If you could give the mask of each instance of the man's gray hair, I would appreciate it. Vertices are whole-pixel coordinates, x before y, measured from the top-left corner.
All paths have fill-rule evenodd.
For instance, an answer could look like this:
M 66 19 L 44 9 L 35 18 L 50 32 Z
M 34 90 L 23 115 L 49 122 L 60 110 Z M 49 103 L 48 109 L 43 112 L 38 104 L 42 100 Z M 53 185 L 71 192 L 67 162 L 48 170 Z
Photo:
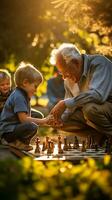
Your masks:
M 50 62 L 52 65 L 56 65 L 56 62 L 58 55 L 62 55 L 63 58 L 66 64 L 70 63 L 73 59 L 77 59 L 79 60 L 81 56 L 81 54 L 77 47 L 74 45 L 70 43 L 63 43 L 63 44 L 58 47 L 60 48 L 54 49 L 53 49 L 51 53 Z

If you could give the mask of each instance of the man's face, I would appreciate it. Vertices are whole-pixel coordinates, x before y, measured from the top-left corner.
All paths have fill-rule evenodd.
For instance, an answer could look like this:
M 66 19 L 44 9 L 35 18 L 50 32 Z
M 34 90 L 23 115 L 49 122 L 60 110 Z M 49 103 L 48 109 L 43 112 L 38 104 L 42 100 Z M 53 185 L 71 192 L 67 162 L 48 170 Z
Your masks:
M 1 81 L 0 82 L 0 92 L 5 95 L 6 94 L 10 91 L 11 87 L 11 82 L 9 78 L 6 78 Z
M 67 63 L 61 62 L 60 58 L 59 60 L 58 58 L 56 64 L 59 71 L 62 75 L 64 79 L 69 79 L 73 81 L 74 82 L 78 82 L 79 80 L 79 69 L 77 65 L 78 64 L 72 63 L 69 65 L 65 64 Z
M 31 98 L 35 93 L 39 85 L 39 83 L 35 82 L 31 83 L 30 84 L 27 80 L 23 82 L 23 88 L 27 93 L 29 98 Z

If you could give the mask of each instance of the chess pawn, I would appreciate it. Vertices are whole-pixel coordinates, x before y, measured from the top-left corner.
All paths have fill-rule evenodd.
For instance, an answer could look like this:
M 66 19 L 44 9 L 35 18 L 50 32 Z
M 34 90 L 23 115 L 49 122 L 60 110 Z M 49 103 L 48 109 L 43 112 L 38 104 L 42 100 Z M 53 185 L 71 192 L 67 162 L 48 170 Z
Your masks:
M 60 154 L 64 153 L 63 152 L 61 145 L 62 144 L 61 139 L 58 143 L 58 153 Z
M 40 153 L 40 147 L 39 146 L 40 140 L 37 136 L 36 144 L 35 153 Z
M 45 142 L 43 142 L 42 151 L 45 151 L 46 150 L 46 146 Z
M 68 149 L 67 141 L 67 137 L 64 137 L 64 143 L 63 150 L 67 151 Z
M 82 146 L 81 150 L 82 152 L 86 152 L 85 143 L 85 141 L 82 142 Z

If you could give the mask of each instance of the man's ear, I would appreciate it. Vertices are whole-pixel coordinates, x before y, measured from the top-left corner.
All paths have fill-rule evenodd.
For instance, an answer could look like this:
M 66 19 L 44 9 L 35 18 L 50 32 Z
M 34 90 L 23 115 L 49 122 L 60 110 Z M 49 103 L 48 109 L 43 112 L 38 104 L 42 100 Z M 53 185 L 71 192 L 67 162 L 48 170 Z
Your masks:
M 71 60 L 72 63 L 76 65 L 79 65 L 79 60 L 75 58 Z

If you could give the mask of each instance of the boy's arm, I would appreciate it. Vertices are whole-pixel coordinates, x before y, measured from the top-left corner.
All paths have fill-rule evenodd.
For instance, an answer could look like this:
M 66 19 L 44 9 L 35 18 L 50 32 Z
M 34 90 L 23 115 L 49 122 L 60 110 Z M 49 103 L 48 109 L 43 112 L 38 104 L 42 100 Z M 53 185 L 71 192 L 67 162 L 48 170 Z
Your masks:
M 33 122 L 37 124 L 38 125 L 48 125 L 49 124 L 54 120 L 52 116 L 49 116 L 45 118 L 41 119 L 37 118 L 33 118 L 28 115 L 28 114 L 24 112 L 20 112 L 16 114 L 18 114 L 18 117 L 21 123 L 26 122 Z

